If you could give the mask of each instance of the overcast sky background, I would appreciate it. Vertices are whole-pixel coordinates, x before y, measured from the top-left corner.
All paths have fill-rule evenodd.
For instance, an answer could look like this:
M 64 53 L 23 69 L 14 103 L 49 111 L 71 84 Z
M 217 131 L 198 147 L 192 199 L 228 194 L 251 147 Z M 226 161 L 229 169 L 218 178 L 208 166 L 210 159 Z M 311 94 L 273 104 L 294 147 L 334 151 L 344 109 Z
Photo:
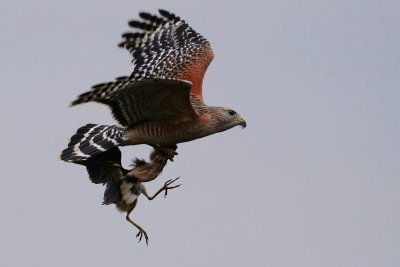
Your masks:
M 2 1 L 0 5 L 0 115 L 2 126 L 0 142 L 1 151 L 0 238 L 0 266 L 256 266 L 313 267 L 400 266 L 400 33 L 400 1 L 230 1 L 104 1 Z M 136 231 L 113 206 L 102 206 L 103 187 L 90 183 L 83 167 L 62 162 L 57 158 L 77 128 L 87 123 L 114 124 L 108 108 L 93 103 L 68 109 L 69 102 L 96 83 L 110 81 L 119 76 L 130 74 L 130 54 L 117 47 L 122 33 L 128 30 L 127 22 L 143 10 L 154 12 L 159 8 L 165 8 L 179 15 L 212 43 L 216 57 L 206 75 L 203 92 L 206 103 L 231 107 L 247 119 L 248 127 L 244 130 L 236 128 L 223 133 L 180 145 L 175 162 L 167 166 L 159 178 L 146 186 L 153 193 L 167 180 L 181 175 L 183 186 L 151 202 L 142 197 L 132 216 L 150 235 L 149 247 L 135 239 Z M 147 157 L 150 150 L 144 146 L 124 148 L 124 164 L 136 156 Z

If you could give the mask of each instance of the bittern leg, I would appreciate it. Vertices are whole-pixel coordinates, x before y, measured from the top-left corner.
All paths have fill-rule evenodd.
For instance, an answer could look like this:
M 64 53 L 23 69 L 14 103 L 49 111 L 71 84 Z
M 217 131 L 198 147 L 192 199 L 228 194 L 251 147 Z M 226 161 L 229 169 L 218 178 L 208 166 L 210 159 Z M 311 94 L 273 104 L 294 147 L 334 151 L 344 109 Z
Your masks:
M 149 196 L 146 189 L 142 183 L 142 192 L 148 199 L 149 200 L 153 200 L 158 195 L 162 192 L 165 191 L 165 193 L 164 197 L 166 197 L 169 189 L 173 189 L 178 187 L 182 185 L 180 184 L 172 186 L 169 186 L 181 177 L 176 177 L 178 178 L 171 180 L 173 179 L 168 180 L 165 182 L 163 187 L 156 192 L 153 196 Z
M 128 212 L 127 211 L 126 220 L 129 222 L 139 230 L 139 231 L 136 236 L 136 238 L 140 239 L 138 241 L 139 243 L 142 239 L 144 235 L 146 243 L 147 247 L 148 245 L 148 236 L 146 232 L 142 227 L 137 224 L 132 220 L 129 217 L 130 214 L 132 210 Z

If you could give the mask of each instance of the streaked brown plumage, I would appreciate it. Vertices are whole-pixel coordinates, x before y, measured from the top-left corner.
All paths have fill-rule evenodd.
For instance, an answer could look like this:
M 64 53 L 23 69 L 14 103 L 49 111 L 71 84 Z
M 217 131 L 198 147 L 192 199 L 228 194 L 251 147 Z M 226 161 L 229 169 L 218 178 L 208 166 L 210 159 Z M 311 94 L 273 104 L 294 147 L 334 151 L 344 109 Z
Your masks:
M 181 185 L 172 185 L 178 178 L 172 180 L 168 180 L 152 197 L 148 194 L 144 184 L 157 178 L 165 166 L 168 160 L 173 160 L 177 146 L 174 147 L 164 148 L 155 147 L 151 154 L 148 162 L 142 159 L 135 158 L 131 170 L 124 169 L 121 164 L 121 153 L 118 147 L 114 147 L 106 152 L 100 154 L 79 163 L 86 166 L 90 179 L 93 183 L 100 184 L 98 183 L 106 184 L 106 189 L 104 193 L 103 202 L 104 205 L 115 204 L 117 208 L 120 212 L 126 212 L 126 220 L 139 230 L 138 234 L 136 235 L 140 242 L 144 236 L 147 245 L 148 243 L 148 236 L 145 230 L 139 225 L 132 220 L 129 216 L 137 204 L 139 195 L 143 194 L 148 200 L 152 200 L 162 192 L 164 191 L 166 196 L 169 189 L 177 188 Z

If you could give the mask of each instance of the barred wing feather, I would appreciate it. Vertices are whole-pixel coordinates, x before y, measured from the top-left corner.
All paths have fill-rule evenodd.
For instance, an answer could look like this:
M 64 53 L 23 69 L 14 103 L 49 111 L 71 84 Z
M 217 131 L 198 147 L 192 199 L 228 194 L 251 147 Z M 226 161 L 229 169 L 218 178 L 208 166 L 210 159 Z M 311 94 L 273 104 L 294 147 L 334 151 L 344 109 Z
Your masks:
M 196 112 L 191 105 L 189 96 L 192 83 L 187 81 L 167 79 L 141 79 L 143 80 L 134 81 L 127 83 L 121 88 L 116 90 L 113 82 L 95 86 L 92 90 L 81 95 L 72 104 L 74 105 L 91 101 L 102 103 L 109 106 L 115 119 L 123 126 L 130 126 L 143 121 L 166 120 L 171 120 L 177 122 L 187 121 L 198 116 Z
M 159 10 L 160 16 L 150 14 L 143 12 L 139 13 L 141 20 L 134 20 L 129 22 L 129 26 L 142 30 L 141 32 L 129 32 L 122 35 L 124 41 L 119 44 L 119 46 L 127 49 L 131 54 L 133 58 L 132 62 L 134 66 L 130 79 L 140 79 L 144 77 L 174 78 L 191 81 L 193 84 L 192 92 L 202 99 L 202 81 L 207 68 L 214 56 L 212 49 L 208 40 L 194 30 L 183 20 L 179 17 L 165 10 Z

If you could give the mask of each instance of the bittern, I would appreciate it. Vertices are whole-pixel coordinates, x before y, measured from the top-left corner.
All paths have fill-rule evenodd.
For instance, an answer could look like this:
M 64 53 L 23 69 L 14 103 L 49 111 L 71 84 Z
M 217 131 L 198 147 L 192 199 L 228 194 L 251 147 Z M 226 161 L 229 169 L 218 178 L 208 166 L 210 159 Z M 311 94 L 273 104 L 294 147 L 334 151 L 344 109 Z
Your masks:
M 144 237 L 148 246 L 148 236 L 145 230 L 139 225 L 132 220 L 129 216 L 137 204 L 139 195 L 143 194 L 148 200 L 152 200 L 165 190 L 164 196 L 167 196 L 168 190 L 176 188 L 181 185 L 171 185 L 180 178 L 172 179 L 165 182 L 163 186 L 152 196 L 149 195 L 144 185 L 145 182 L 151 181 L 158 177 L 162 171 L 168 160 L 173 161 L 173 157 L 177 155 L 176 150 L 177 146 L 175 146 L 165 147 L 153 146 L 154 148 L 150 155 L 150 161 L 146 162 L 145 160 L 136 158 L 133 162 L 131 170 L 123 168 L 121 162 L 121 151 L 116 147 L 79 163 L 86 166 L 91 181 L 96 184 L 106 184 L 103 201 L 103 205 L 115 204 L 118 210 L 122 212 L 126 212 L 126 220 L 139 230 L 136 236 L 139 243 Z

